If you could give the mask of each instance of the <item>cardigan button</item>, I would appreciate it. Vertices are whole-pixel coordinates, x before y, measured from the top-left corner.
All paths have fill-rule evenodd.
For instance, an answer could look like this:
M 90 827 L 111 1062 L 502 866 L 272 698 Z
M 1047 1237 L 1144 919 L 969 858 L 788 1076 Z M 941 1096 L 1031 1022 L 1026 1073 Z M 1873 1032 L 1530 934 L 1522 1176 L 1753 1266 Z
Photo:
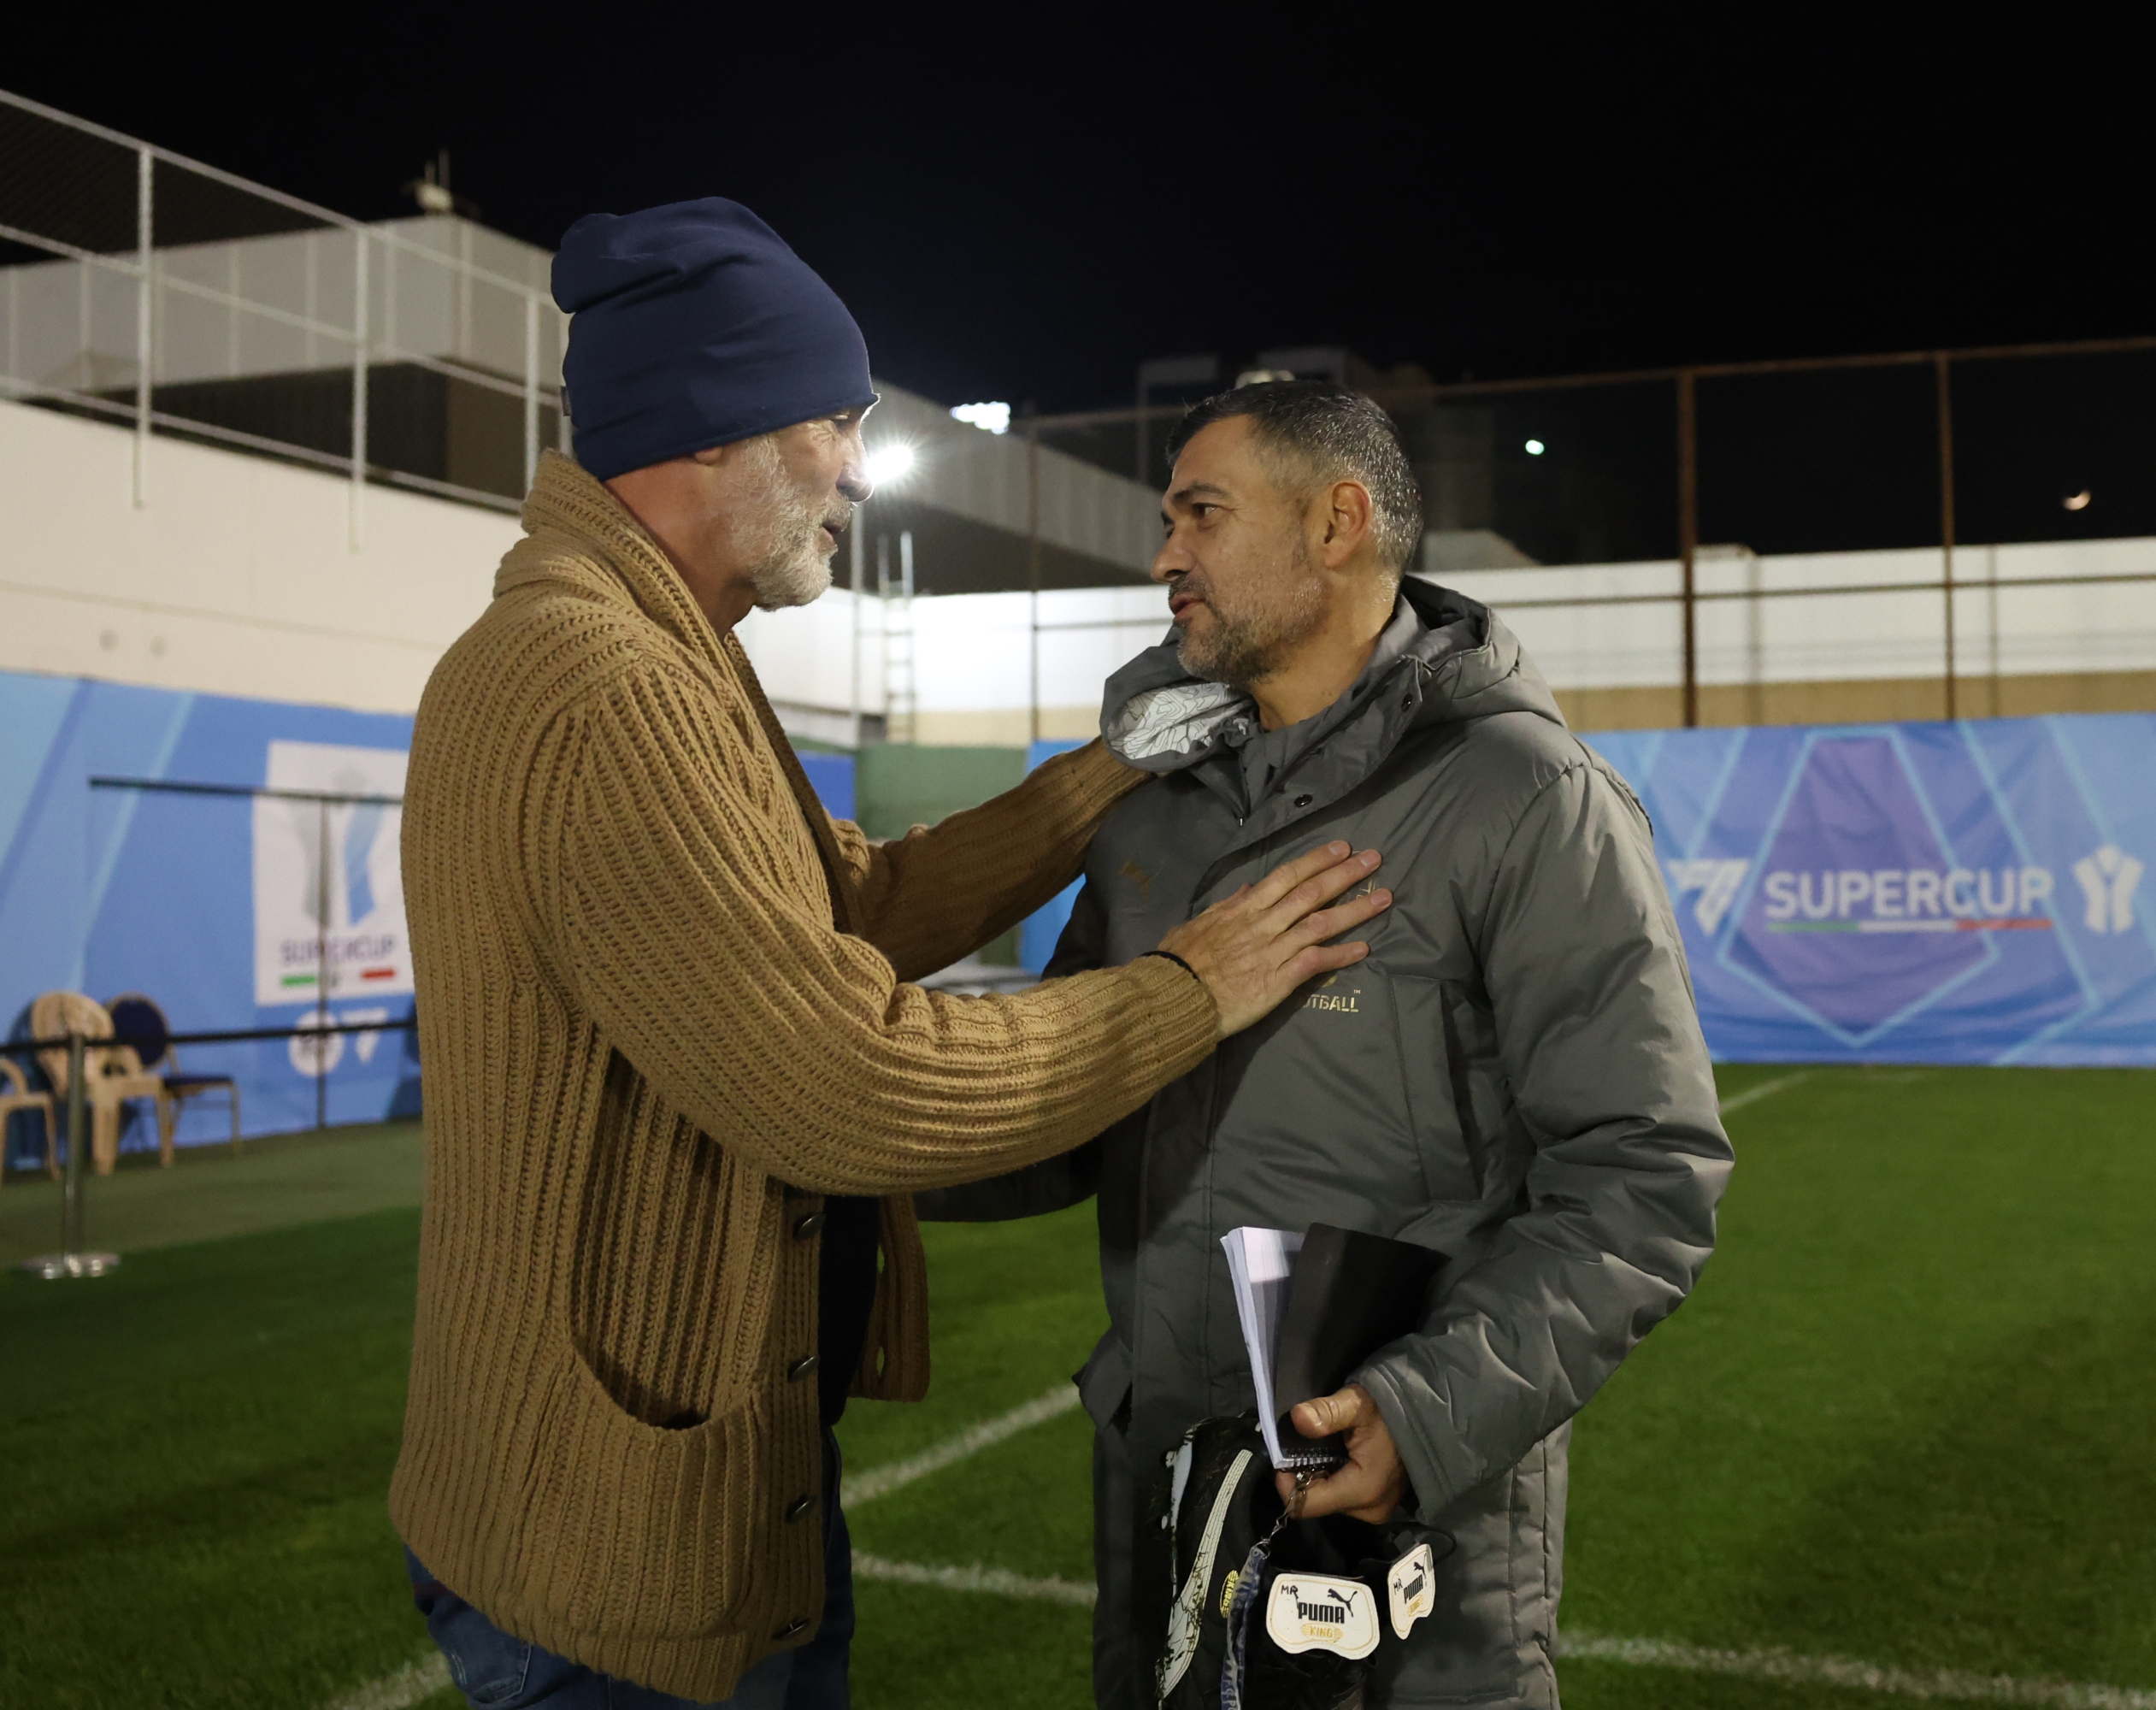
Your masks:
M 812 1353 L 794 1360 L 786 1369 L 786 1376 L 790 1381 L 799 1381 L 815 1374 L 820 1365 L 819 1355 Z
M 821 1212 L 808 1213 L 798 1220 L 793 1228 L 794 1239 L 804 1241 L 811 1239 L 822 1232 L 826 1222 L 826 1214 Z
M 1313 795 L 1307 793 L 1300 793 L 1294 798 L 1293 806 L 1298 810 L 1306 808 L 1311 805 L 1314 799 Z
M 798 1521 L 814 1509 L 817 1504 L 817 1498 L 811 1494 L 799 1496 L 788 1505 L 785 1511 L 784 1518 L 788 1524 Z
M 783 1642 L 797 1636 L 807 1629 L 810 1624 L 806 1617 L 796 1617 L 775 1632 L 774 1638 L 775 1642 Z

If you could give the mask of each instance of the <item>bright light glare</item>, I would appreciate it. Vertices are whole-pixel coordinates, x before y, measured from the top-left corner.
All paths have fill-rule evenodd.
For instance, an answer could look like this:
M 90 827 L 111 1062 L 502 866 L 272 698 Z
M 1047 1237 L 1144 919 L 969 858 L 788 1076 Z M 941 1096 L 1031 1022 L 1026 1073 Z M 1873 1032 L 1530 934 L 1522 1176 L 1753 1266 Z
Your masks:
M 866 472 L 872 486 L 879 488 L 896 484 L 914 469 L 917 457 L 913 446 L 903 441 L 886 443 L 869 451 L 866 463 Z
M 2061 500 L 2064 508 L 2071 511 L 2078 511 L 2087 508 L 2091 502 L 2092 495 L 2090 490 L 2084 489 Z
M 1543 455 L 1546 448 L 1543 441 L 1535 439 L 1529 439 L 1525 443 L 1524 449 L 1529 455 L 1538 457 Z
M 1010 404 L 1004 402 L 982 402 L 954 406 L 950 412 L 953 418 L 995 434 L 1004 434 L 1009 429 L 1011 410 Z

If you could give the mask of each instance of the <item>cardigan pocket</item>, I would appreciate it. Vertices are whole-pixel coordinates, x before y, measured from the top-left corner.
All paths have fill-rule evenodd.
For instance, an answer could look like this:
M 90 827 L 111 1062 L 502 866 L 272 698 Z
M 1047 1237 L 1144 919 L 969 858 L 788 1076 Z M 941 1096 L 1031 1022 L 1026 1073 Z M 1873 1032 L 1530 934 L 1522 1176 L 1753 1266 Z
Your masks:
M 527 1504 L 523 1551 L 549 1611 L 574 1630 L 675 1639 L 724 1634 L 745 1598 L 757 1557 L 772 1542 L 768 1397 L 753 1389 L 733 1406 L 683 1430 L 646 1424 L 622 1408 L 573 1347 L 563 1345 L 539 1428 L 534 1480 Z

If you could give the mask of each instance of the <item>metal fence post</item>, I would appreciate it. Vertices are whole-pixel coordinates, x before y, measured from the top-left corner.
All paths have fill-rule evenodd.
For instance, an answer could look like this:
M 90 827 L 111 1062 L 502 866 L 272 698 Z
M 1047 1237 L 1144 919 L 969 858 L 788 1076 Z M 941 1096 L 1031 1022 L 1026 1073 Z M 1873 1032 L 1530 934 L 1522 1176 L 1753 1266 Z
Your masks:
M 362 545 L 362 513 L 367 463 L 369 314 L 368 234 L 362 229 L 355 230 L 355 299 L 350 437 L 350 480 L 349 505 L 349 545 L 355 551 Z
M 330 985 L 327 943 L 330 929 L 332 870 L 329 847 L 329 802 L 326 798 L 319 802 L 317 988 L 316 1008 L 323 1030 L 333 1023 L 328 1006 Z M 316 1091 L 315 1127 L 318 1131 L 327 1127 L 327 1082 L 328 1071 L 327 1034 L 317 1029 L 314 1061 Z
M 133 502 L 138 509 L 146 504 L 145 463 L 152 404 L 153 320 L 152 290 L 154 156 L 146 146 L 137 150 L 138 282 L 137 304 L 138 371 L 136 386 L 133 459 Z
M 539 301 L 536 296 L 527 295 L 525 299 L 523 401 L 524 488 L 528 494 L 535 481 L 539 452 Z
M 917 714 L 916 643 L 912 610 L 915 586 L 912 531 L 904 528 L 898 533 L 899 579 L 898 611 L 904 638 L 902 657 L 896 661 L 903 666 L 903 693 L 894 697 L 887 680 L 887 705 L 902 710 L 902 715 L 887 713 L 886 741 L 916 742 Z M 886 669 L 887 677 L 892 668 L 895 650 L 886 643 Z
M 557 418 L 556 448 L 566 456 L 573 456 L 574 451 L 570 404 L 562 360 L 566 350 L 570 317 L 557 310 L 557 331 L 554 345 L 557 354 L 555 384 L 557 387 Z
M 61 1250 L 24 1261 L 21 1268 L 46 1280 L 101 1276 L 121 1263 L 115 1253 L 85 1252 L 83 1247 L 85 1158 L 91 1144 L 85 1036 L 77 1030 L 68 1034 L 68 1113 L 67 1142 L 61 1203 Z
M 86 1052 L 85 1037 L 80 1032 L 71 1032 L 68 1038 L 68 1143 L 62 1192 L 61 1244 L 63 1259 L 70 1259 L 80 1251 L 83 1233 L 82 1164 L 91 1140 L 87 1123 Z
M 1694 371 L 1687 369 L 1677 375 L 1679 484 L 1679 539 L 1682 575 L 1682 723 L 1688 728 L 1699 723 L 1697 648 L 1696 558 L 1698 541 L 1696 396 Z
M 1958 716 L 1953 554 L 1956 528 L 1950 364 L 1949 355 L 1942 351 L 1935 354 L 1942 562 L 1941 576 L 1944 626 L 1943 670 L 1945 718 L 1953 722 Z
M 1029 745 L 1042 739 L 1040 656 L 1041 571 L 1040 556 L 1040 435 L 1037 417 L 1029 406 L 1028 425 L 1028 557 L 1029 600 Z
M 849 746 L 857 754 L 862 746 L 863 700 L 862 654 L 865 585 L 863 522 L 857 511 L 848 530 L 850 547 L 850 586 L 851 595 L 851 650 L 850 665 Z

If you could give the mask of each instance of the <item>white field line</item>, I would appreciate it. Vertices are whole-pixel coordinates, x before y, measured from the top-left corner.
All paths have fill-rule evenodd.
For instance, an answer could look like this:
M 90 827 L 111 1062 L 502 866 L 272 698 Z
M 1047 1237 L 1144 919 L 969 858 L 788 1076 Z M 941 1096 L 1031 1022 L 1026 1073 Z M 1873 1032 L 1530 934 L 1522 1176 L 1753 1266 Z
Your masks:
M 1561 1634 L 1557 1654 L 1561 1658 L 1592 1660 L 1788 1683 L 1815 1683 L 1926 1701 L 2049 1707 L 2053 1710 L 2156 1710 L 2156 1691 L 2100 1684 L 2031 1680 L 1955 1670 L 1918 1670 L 1882 1666 L 1846 1658 L 1802 1655 L 1779 1649 L 1737 1650 L 1705 1648 L 1666 1641 L 1617 1638 L 1569 1630 Z M 856 1554 L 855 1572 L 864 1579 L 1090 1607 L 1096 1599 L 1094 1587 L 1060 1578 L 1031 1578 L 993 1567 L 919 1565 Z
M 960 1566 L 924 1565 L 894 1561 L 857 1552 L 851 1561 L 857 1578 L 934 1588 L 963 1593 L 981 1593 L 1031 1601 L 1051 1601 L 1089 1607 L 1096 1601 L 1096 1589 L 1093 1584 L 1052 1577 L 1032 1578 L 999 1568 L 974 1565 Z
M 974 1454 L 1024 1430 L 1077 1408 L 1080 1400 L 1075 1385 L 1065 1382 L 1005 1413 L 980 1423 L 912 1456 L 842 1480 L 841 1507 L 847 1512 Z
M 1970 1671 L 1903 1669 L 1844 1658 L 1801 1655 L 1780 1649 L 1737 1650 L 1705 1648 L 1667 1641 L 1617 1638 L 1569 1629 L 1559 1637 L 1558 1656 L 1793 1683 L 1818 1683 L 1919 1700 L 2043 1707 L 2047 1710 L 2156 1710 L 2156 1690 L 1982 1675 Z M 904 1459 L 871 1470 L 857 1479 L 845 1501 L 849 1508 L 894 1490 L 1077 1406 L 1075 1387 L 1061 1384 L 1032 1400 Z M 856 1552 L 852 1569 L 860 1579 L 1090 1607 L 1097 1598 L 1093 1585 L 1056 1577 L 1031 1577 L 993 1566 L 915 1564 Z M 437 1654 L 422 1658 L 324 1707 L 324 1710 L 405 1710 L 451 1683 L 445 1661 Z M 1750 1101 L 1806 1077 L 1801 1072 L 1749 1089 L 1731 1103 Z
M 1967 1671 L 1905 1669 L 1829 1656 L 1805 1656 L 1778 1649 L 1734 1650 L 1703 1648 L 1665 1641 L 1614 1638 L 1576 1631 L 1561 1632 L 1558 1655 L 1785 1683 L 1825 1684 L 1919 1700 L 2050 1707 L 2064 1710 L 2156 1710 L 2156 1691 L 2094 1683 L 2072 1683 L 1983 1675 Z
M 452 1684 L 447 1662 L 439 1652 L 433 1652 L 323 1706 L 323 1710 L 404 1710 Z
M 1770 1079 L 1721 1100 L 1719 1104 L 1720 1113 L 1726 1115 L 1811 1078 L 1814 1071 L 1803 1070 Z
M 1565 1632 L 1559 1641 L 1558 1655 L 1764 1680 L 1828 1684 L 1906 1698 L 2043 1707 L 2063 1710 L 2156 1710 L 2156 1690 L 1990 1677 L 1964 1671 L 1901 1669 L 1842 1658 L 1804 1656 L 1779 1650 L 1726 1650 L 1653 1640 L 1612 1638 L 1585 1632 Z M 857 1552 L 853 1571 L 862 1579 L 1088 1607 L 1097 1600 L 1093 1585 L 1057 1577 L 1028 1577 L 995 1566 L 910 1564 Z M 844 1500 L 849 1508 L 910 1483 L 1078 1405 L 1075 1386 L 1060 1385 L 1033 1400 L 902 1461 L 872 1470 L 854 1482 Z M 1721 1106 L 1725 1111 L 1752 1103 L 1811 1077 L 1806 1070 L 1775 1078 L 1736 1094 Z

